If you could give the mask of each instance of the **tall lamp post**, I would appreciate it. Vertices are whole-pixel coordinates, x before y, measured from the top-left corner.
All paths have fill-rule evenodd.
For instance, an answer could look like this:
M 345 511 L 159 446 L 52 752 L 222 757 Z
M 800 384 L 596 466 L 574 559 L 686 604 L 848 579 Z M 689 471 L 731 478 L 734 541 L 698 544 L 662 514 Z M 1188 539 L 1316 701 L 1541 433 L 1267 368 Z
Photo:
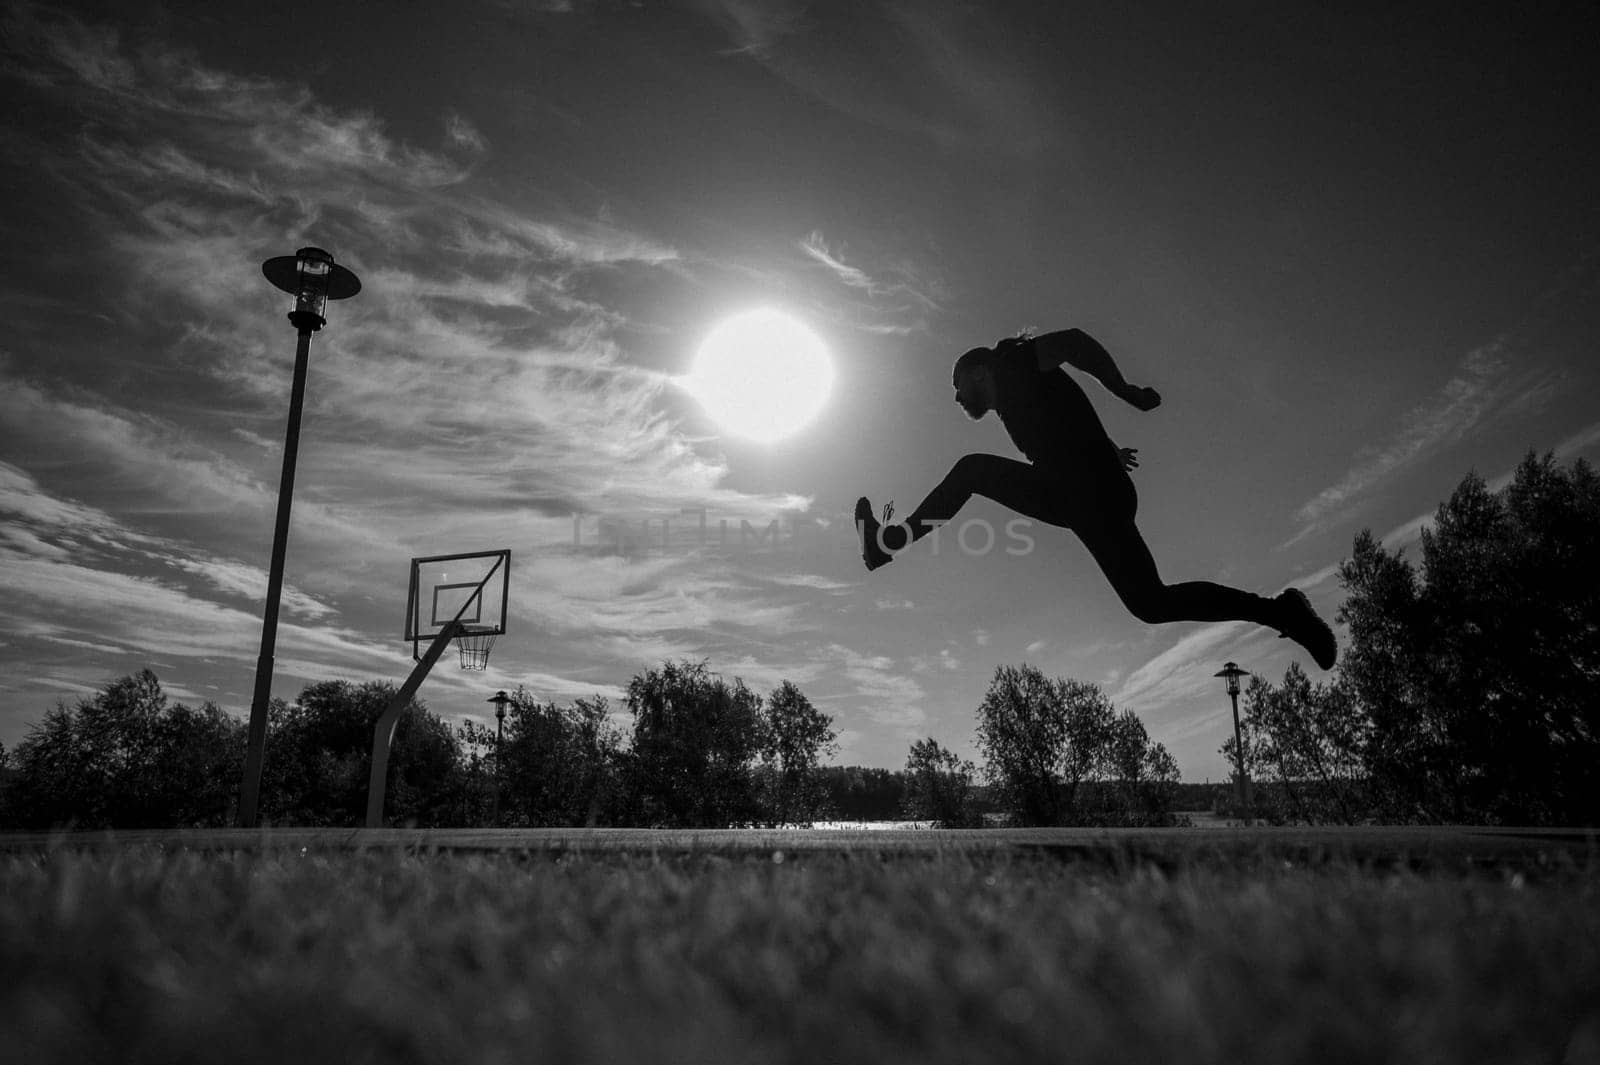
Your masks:
M 1235 793 L 1236 802 L 1243 809 L 1249 810 L 1251 796 L 1238 710 L 1238 697 L 1241 689 L 1240 678 L 1248 672 L 1239 668 L 1236 663 L 1229 661 L 1215 676 L 1225 679 L 1226 690 L 1232 702 L 1236 760 Z
M 360 281 L 349 269 L 336 265 L 331 254 L 317 247 L 304 247 L 292 256 L 277 256 L 262 263 L 263 274 L 274 286 L 294 296 L 295 304 L 287 319 L 297 328 L 298 339 L 262 633 L 248 733 L 248 744 L 240 797 L 239 819 L 241 827 L 256 828 L 281 592 L 311 334 L 327 323 L 323 313 L 327 299 L 346 299 L 360 292 Z
M 486 701 L 494 703 L 496 708 L 495 713 L 497 724 L 495 755 L 494 792 L 492 819 L 495 828 L 500 826 L 501 773 L 501 745 L 503 737 L 503 726 L 506 713 L 506 705 L 511 699 L 504 690 L 498 690 L 495 695 Z

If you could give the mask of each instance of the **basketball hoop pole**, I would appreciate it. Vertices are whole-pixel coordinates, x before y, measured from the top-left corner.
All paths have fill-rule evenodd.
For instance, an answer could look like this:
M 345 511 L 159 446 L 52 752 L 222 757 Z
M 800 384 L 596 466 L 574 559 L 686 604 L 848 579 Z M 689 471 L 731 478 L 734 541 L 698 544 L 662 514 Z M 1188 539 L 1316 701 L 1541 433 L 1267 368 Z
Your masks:
M 382 827 L 386 787 L 386 770 L 394 733 L 400 716 L 450 642 L 466 630 L 459 620 L 451 620 L 440 632 L 377 721 L 374 731 L 366 822 L 368 828 Z
M 248 730 L 248 743 L 240 796 L 239 820 L 241 827 L 252 828 L 258 825 L 259 799 L 279 612 L 311 335 L 327 323 L 322 313 L 326 299 L 344 299 L 357 293 L 361 285 L 353 273 L 334 264 L 333 256 L 321 249 L 307 246 L 294 255 L 272 258 L 263 264 L 263 274 L 277 287 L 296 296 L 296 303 L 288 318 L 298 331 L 298 339 L 261 641 Z

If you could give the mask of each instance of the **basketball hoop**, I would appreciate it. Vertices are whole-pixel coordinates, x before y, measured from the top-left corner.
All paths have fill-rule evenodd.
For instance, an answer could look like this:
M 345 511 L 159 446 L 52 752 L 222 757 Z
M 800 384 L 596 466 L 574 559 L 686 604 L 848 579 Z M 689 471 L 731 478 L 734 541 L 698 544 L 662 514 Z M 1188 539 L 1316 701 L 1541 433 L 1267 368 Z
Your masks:
M 417 664 L 375 723 L 369 776 L 366 827 L 382 827 L 389 753 L 399 717 L 452 641 L 456 642 L 463 670 L 485 671 L 497 635 L 505 634 L 511 550 L 503 549 L 413 558 L 411 562 L 404 639 L 413 644 L 413 656 Z
M 457 638 L 457 642 L 461 668 L 465 670 L 486 670 L 491 651 L 498 634 L 492 630 L 485 632 L 471 632 Z

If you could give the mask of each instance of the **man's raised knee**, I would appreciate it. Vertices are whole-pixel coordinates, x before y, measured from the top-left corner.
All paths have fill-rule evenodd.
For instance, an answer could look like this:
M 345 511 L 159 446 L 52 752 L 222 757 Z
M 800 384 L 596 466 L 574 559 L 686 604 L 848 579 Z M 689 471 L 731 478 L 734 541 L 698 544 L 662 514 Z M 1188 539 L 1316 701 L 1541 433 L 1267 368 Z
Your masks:
M 1126 594 L 1122 596 L 1124 604 L 1135 618 L 1147 624 L 1160 624 L 1173 620 L 1172 613 L 1159 590 L 1154 589 L 1133 594 Z

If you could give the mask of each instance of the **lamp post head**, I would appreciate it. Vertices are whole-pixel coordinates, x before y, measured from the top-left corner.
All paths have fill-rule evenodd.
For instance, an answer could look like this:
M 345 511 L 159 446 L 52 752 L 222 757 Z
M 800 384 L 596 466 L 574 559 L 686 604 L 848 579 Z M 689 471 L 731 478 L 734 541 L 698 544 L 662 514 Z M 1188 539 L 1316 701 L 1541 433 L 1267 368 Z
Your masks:
M 295 296 L 295 306 L 287 317 L 299 330 L 306 333 L 318 331 L 326 322 L 323 312 L 327 299 L 346 299 L 358 293 L 361 287 L 359 279 L 350 270 L 335 264 L 333 256 L 322 249 L 310 246 L 299 249 L 294 256 L 279 256 L 266 260 L 262 267 L 263 274 L 274 286 Z
M 1213 676 L 1225 678 L 1226 691 L 1231 696 L 1237 696 L 1240 691 L 1240 677 L 1248 675 L 1248 671 L 1240 669 L 1235 662 L 1230 661 L 1225 664 L 1223 669 Z
M 495 704 L 496 708 L 495 714 L 498 720 L 503 722 L 506 712 L 506 705 L 511 699 L 504 690 L 500 690 L 486 701 Z

